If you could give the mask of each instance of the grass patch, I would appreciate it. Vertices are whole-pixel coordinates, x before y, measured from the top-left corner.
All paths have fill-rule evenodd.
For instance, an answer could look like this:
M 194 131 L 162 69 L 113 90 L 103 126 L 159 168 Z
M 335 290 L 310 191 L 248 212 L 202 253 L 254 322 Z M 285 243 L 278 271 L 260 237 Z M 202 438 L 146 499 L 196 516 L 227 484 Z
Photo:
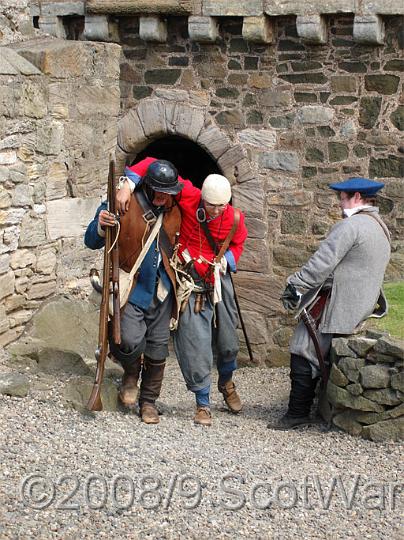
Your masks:
M 369 319 L 370 327 L 389 332 L 393 336 L 404 339 L 404 281 L 400 281 L 398 282 L 386 283 L 384 286 L 384 291 L 388 301 L 389 307 L 388 314 L 383 318 L 379 320 Z

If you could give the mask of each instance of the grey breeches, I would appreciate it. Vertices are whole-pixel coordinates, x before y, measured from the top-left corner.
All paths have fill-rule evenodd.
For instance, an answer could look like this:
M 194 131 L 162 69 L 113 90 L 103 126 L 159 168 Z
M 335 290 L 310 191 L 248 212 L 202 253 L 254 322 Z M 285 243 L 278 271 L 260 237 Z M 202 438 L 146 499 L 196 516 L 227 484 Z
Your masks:
M 121 344 L 119 347 L 110 341 L 110 349 L 113 355 L 119 360 L 124 362 L 135 360 L 143 353 L 150 358 L 156 360 L 165 359 L 168 355 L 168 342 L 170 334 L 169 327 L 171 316 L 173 296 L 171 292 L 164 301 L 160 302 L 155 295 L 151 304 L 147 310 L 143 310 L 135 305 L 128 303 L 125 307 L 121 319 Z
M 221 280 L 222 284 L 222 301 L 216 304 L 216 327 L 214 327 L 214 308 L 210 302 L 206 300 L 204 310 L 194 314 L 195 293 L 191 294 L 186 310 L 180 317 L 178 329 L 174 334 L 174 347 L 179 364 L 188 389 L 194 392 L 207 387 L 210 383 L 214 354 L 222 362 L 230 362 L 236 359 L 239 348 L 239 343 L 237 333 L 238 318 L 237 309 L 234 298 L 234 293 L 230 277 L 227 273 Z

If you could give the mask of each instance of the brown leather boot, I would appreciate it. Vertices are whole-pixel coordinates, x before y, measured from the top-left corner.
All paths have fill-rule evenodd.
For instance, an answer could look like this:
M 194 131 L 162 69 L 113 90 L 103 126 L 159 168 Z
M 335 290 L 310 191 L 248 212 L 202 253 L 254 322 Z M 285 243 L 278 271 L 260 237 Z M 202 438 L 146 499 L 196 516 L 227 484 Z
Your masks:
M 136 407 L 137 401 L 138 390 L 138 386 L 137 386 L 141 368 L 142 363 L 140 357 L 132 363 L 127 362 L 123 367 L 124 369 L 124 375 L 123 375 L 119 391 L 119 398 L 123 406 L 132 409 Z
M 158 398 L 161 390 L 166 360 L 155 360 L 145 356 L 143 361 L 142 378 L 140 388 L 140 394 L 139 398 L 140 408 L 140 413 L 142 421 L 148 424 L 154 424 L 159 422 L 159 417 L 155 402 Z
M 209 426 L 211 426 L 212 422 L 212 415 L 209 407 L 201 406 L 197 406 L 196 415 L 195 413 L 194 419 L 194 423 L 198 425 Z
M 149 424 L 155 424 L 159 423 L 159 414 L 157 409 L 154 403 L 144 402 L 140 405 L 140 413 L 141 419 L 144 423 Z
M 222 385 L 218 383 L 218 388 L 219 392 L 223 394 L 224 400 L 226 404 L 232 413 L 237 414 L 242 410 L 242 404 L 239 396 L 236 390 L 236 388 L 234 383 L 231 379 Z

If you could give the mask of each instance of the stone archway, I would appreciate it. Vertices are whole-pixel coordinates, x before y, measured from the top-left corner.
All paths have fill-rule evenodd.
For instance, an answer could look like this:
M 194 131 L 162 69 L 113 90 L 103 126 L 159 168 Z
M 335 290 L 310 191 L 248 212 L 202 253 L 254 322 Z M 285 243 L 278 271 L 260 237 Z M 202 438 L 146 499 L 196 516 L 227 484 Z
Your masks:
M 218 166 L 231 183 L 242 183 L 253 179 L 255 175 L 241 145 L 232 143 L 228 136 L 215 124 L 205 107 L 195 106 L 184 102 L 183 92 L 178 91 L 178 96 L 175 100 L 175 91 L 170 91 L 171 99 L 152 98 L 143 100 L 123 117 L 118 124 L 117 161 L 117 171 L 121 171 L 126 163 L 133 160 L 135 156 L 151 143 L 157 139 L 169 136 L 176 136 L 189 139 L 197 144 L 207 152 L 216 162 Z

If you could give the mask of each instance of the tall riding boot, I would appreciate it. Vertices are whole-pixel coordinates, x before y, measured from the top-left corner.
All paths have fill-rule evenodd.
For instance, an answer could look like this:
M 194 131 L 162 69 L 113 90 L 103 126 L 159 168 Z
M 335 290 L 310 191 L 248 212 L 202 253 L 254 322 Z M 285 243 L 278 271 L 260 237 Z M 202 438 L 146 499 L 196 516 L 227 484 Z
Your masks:
M 148 424 L 154 424 L 159 423 L 159 417 L 155 402 L 159 397 L 162 385 L 166 360 L 155 360 L 145 356 L 143 361 L 142 378 L 140 388 L 140 395 L 139 399 L 140 409 L 140 413 L 142 421 Z
M 311 423 L 310 416 L 310 411 L 315 395 L 316 386 L 319 378 L 312 378 L 312 370 L 309 362 L 306 358 L 292 354 L 291 359 L 290 369 L 291 389 L 289 397 L 288 411 L 275 426 L 269 424 L 268 428 L 285 429 L 292 429 L 297 427 L 306 425 Z
M 120 361 L 124 371 L 119 392 L 119 398 L 122 404 L 128 408 L 135 408 L 137 401 L 138 388 L 137 386 L 142 364 L 141 357 L 140 357 L 135 360 L 129 361 L 131 360 Z

